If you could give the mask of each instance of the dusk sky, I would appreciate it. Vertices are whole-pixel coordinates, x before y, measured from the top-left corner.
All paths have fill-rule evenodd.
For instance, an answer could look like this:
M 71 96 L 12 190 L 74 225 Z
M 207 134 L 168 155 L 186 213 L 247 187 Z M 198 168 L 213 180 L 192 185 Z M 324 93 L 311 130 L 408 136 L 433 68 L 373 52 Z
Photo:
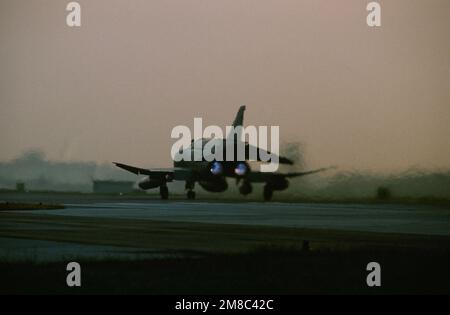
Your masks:
M 192 127 L 194 117 L 203 117 L 204 123 L 224 126 L 231 123 L 240 104 L 248 105 L 244 123 L 255 125 L 280 125 L 281 143 L 294 141 L 303 143 L 308 167 L 336 165 L 343 169 L 386 171 L 413 167 L 450 169 L 450 0 L 408 0 L 382 1 L 382 27 L 372 29 L 366 25 L 366 1 L 269 0 L 186 0 L 80 1 L 82 27 L 72 29 L 66 25 L 66 6 L 69 1 L 53 0 L 0 0 L 0 161 L 9 160 L 32 148 L 42 149 L 49 159 L 67 161 L 122 162 L 141 166 L 170 167 L 171 129 L 180 124 Z

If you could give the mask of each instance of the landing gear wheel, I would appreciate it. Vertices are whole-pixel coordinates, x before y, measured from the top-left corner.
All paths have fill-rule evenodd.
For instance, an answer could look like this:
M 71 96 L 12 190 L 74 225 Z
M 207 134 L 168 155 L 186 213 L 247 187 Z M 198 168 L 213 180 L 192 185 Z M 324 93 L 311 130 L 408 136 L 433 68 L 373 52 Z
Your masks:
M 252 187 L 250 183 L 246 182 L 245 181 L 241 187 L 239 187 L 239 192 L 243 195 L 245 196 L 246 195 L 250 194 L 252 191 Z
M 187 193 L 187 198 L 191 200 L 194 200 L 196 195 L 195 191 L 189 190 Z
M 265 201 L 269 201 L 271 200 L 273 195 L 273 191 L 270 186 L 266 185 L 264 187 L 263 196 Z
M 165 200 L 168 199 L 169 195 L 168 187 L 166 186 L 160 186 L 160 193 L 161 199 Z

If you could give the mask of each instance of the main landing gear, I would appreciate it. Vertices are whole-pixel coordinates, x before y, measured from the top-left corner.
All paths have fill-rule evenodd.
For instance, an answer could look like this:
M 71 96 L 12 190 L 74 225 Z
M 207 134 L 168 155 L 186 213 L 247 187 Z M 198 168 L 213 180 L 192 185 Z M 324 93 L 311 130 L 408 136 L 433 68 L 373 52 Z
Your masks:
M 169 191 L 167 185 L 162 185 L 158 188 L 160 188 L 160 195 L 162 200 L 167 200 L 169 197 Z M 193 191 L 193 186 L 189 185 L 188 187 L 188 184 L 186 188 L 187 190 L 187 198 L 190 200 L 194 200 L 196 196 L 196 195 L 195 191 Z
M 272 199 L 273 193 L 273 189 L 271 185 L 266 184 L 264 187 L 263 194 L 264 201 L 269 201 Z M 187 199 L 192 200 L 196 199 L 196 194 L 193 190 L 194 186 L 190 184 L 186 184 L 187 194 Z M 168 199 L 169 195 L 169 193 L 167 185 L 161 185 L 160 188 L 160 193 L 161 199 L 166 200 Z M 247 194 L 251 192 L 251 186 L 243 185 L 244 186 L 240 188 L 242 194 L 246 195 Z
M 187 193 L 187 198 L 190 200 L 194 200 L 196 196 L 196 195 L 195 191 L 191 190 L 188 190 Z
M 186 181 L 185 188 L 187 191 L 187 199 L 192 200 L 194 200 L 195 199 L 196 195 L 195 191 L 193 191 L 195 183 L 196 182 L 190 181 Z
M 169 191 L 167 186 L 165 185 L 161 185 L 160 188 L 160 193 L 161 199 L 166 200 L 168 199 L 169 195 Z
M 264 201 L 269 201 L 271 200 L 273 195 L 273 191 L 272 187 L 269 186 L 271 185 L 266 184 L 264 187 L 263 193 Z

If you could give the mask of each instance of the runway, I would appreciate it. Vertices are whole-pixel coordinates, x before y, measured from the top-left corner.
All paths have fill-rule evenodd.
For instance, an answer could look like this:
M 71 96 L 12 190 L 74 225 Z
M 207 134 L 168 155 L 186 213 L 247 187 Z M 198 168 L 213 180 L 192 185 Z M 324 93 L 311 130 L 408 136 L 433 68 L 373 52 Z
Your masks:
M 112 200 L 90 201 L 80 198 L 79 202 L 72 200 L 64 204 L 66 208 L 61 210 L 5 211 L 0 212 L 0 261 L 63 261 L 83 258 L 120 258 L 136 259 L 162 257 L 195 253 L 214 252 L 244 251 L 266 244 L 275 244 L 281 246 L 297 246 L 307 239 L 317 248 L 335 248 L 353 246 L 359 247 L 368 245 L 399 246 L 422 248 L 449 248 L 450 224 L 450 209 L 416 205 L 410 206 L 379 204 L 341 204 L 244 202 L 240 203 L 223 202 L 139 200 L 116 201 Z
M 144 202 L 103 202 L 86 204 L 74 203 L 66 204 L 66 209 L 56 210 L 23 211 L 38 215 L 42 214 L 83 217 L 112 218 L 142 220 L 157 220 L 183 222 L 254 225 L 286 227 L 330 229 L 370 232 L 415 234 L 430 235 L 450 235 L 450 209 L 446 209 L 419 205 L 411 206 L 380 204 L 375 205 L 341 204 L 267 203 L 259 202 L 237 203 L 203 202 L 189 202 L 171 201 L 165 202 L 152 200 Z

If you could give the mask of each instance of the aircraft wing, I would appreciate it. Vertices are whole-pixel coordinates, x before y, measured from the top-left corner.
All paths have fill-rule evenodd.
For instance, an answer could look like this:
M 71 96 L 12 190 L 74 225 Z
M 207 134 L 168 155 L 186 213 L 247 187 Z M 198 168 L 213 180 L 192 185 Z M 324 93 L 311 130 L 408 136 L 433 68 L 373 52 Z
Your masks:
M 251 150 L 253 150 L 257 152 L 257 161 L 262 161 L 261 157 L 260 156 L 260 150 L 262 154 L 263 152 L 267 155 L 271 154 L 271 152 L 254 146 L 248 143 L 245 143 L 245 149 L 246 159 L 249 159 L 250 151 Z M 281 164 L 284 164 L 293 165 L 293 161 L 287 158 L 282 156 L 278 156 L 280 165 Z
M 266 182 L 271 180 L 269 179 L 273 179 L 281 177 L 287 178 L 298 177 L 312 174 L 324 171 L 329 169 L 331 168 L 321 168 L 319 169 L 302 172 L 278 173 L 262 172 L 256 172 L 252 171 L 247 175 L 247 179 L 251 182 Z
M 283 176 L 288 178 L 297 177 L 313 174 L 325 171 L 330 169 L 333 167 L 328 167 L 326 168 L 322 168 L 314 170 L 302 172 L 294 172 L 283 174 Z
M 191 175 L 191 171 L 189 169 L 181 168 L 157 168 L 151 169 L 141 168 L 121 163 L 113 162 L 116 166 L 137 175 L 147 175 L 153 177 L 163 177 L 170 176 L 177 180 L 185 180 Z

